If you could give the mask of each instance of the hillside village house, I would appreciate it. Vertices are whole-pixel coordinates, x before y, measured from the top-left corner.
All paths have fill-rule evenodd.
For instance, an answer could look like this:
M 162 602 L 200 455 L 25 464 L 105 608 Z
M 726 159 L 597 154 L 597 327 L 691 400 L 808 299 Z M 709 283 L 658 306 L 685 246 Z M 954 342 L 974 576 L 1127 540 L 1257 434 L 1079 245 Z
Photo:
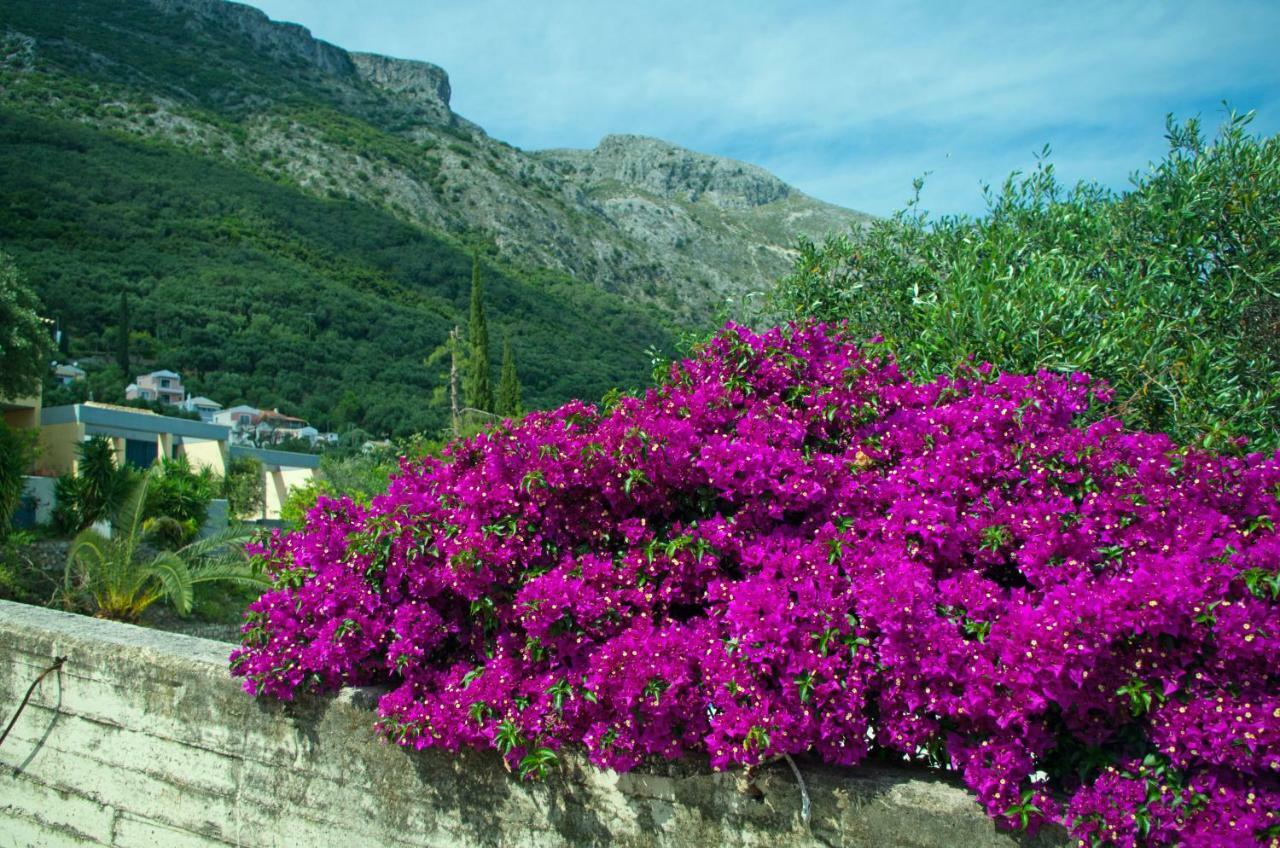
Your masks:
M 280 413 L 278 409 L 265 410 L 245 405 L 239 405 L 214 413 L 213 422 L 231 428 L 231 445 L 244 445 L 278 444 L 287 439 L 293 438 L 305 440 L 313 444 L 322 439 L 322 434 L 303 419 Z
M 209 423 L 214 422 L 214 417 L 222 408 L 221 404 L 206 397 L 200 396 L 193 397 L 189 396 L 176 406 L 185 411 L 199 414 L 202 421 Z
M 133 400 L 164 401 L 187 412 L 198 414 L 204 423 L 213 423 L 215 414 L 222 410 L 222 404 L 202 396 L 192 397 L 186 393 L 179 374 L 168 370 L 158 370 L 145 375 L 139 375 L 135 382 L 126 387 L 126 399 Z
M 158 370 L 145 375 L 139 375 L 134 383 L 126 387 L 126 399 L 159 400 L 176 405 L 181 403 L 187 397 L 179 374 L 168 370 Z
M 257 428 L 261 418 L 261 411 L 254 407 L 246 405 L 238 405 L 215 412 L 213 416 L 213 423 L 230 428 L 230 444 L 249 445 L 253 444 L 256 438 Z
M 69 385 L 76 382 L 83 381 L 86 377 L 86 372 L 74 363 L 69 364 L 63 363 L 55 363 L 54 368 L 54 377 L 56 381 L 63 385 Z
M 308 427 L 308 423 L 303 419 L 280 413 L 278 409 L 262 411 L 260 427 L 267 427 L 266 437 L 271 443 L 276 444 L 286 439 L 293 438 L 305 438 L 301 435 L 304 430 L 317 434 L 319 433 L 313 428 Z

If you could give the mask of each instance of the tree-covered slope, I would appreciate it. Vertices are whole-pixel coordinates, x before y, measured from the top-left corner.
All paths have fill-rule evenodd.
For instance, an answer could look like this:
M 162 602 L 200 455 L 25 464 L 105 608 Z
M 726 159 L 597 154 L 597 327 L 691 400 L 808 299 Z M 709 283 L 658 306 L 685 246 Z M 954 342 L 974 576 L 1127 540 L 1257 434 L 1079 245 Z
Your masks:
M 189 388 L 228 403 L 244 400 L 297 412 L 325 427 L 353 423 L 378 433 L 440 429 L 445 407 L 431 399 L 444 377 L 421 363 L 456 323 L 465 323 L 472 257 L 462 245 L 355 200 L 318 198 L 282 181 L 167 145 L 5 109 L 0 115 L 0 248 L 10 252 L 82 354 L 110 349 L 120 290 L 130 292 L 135 340 L 154 361 L 183 370 Z M 611 386 L 642 383 L 650 365 L 643 351 L 670 346 L 669 332 L 645 309 L 549 273 L 534 279 L 499 262 L 485 262 L 487 306 L 494 339 L 512 338 L 527 404 L 537 406 L 599 395 Z

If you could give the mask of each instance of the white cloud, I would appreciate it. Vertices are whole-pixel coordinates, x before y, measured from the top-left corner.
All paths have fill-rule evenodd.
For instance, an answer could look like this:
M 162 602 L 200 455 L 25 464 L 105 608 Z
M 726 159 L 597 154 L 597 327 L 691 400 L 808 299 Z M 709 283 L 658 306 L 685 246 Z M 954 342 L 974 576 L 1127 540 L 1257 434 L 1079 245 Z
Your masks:
M 276 19 L 296 20 L 339 46 L 433 61 L 449 70 L 456 109 L 500 138 L 523 147 L 590 146 L 609 131 L 651 134 L 704 151 L 750 157 L 821 198 L 883 214 L 898 205 L 916 174 L 931 167 L 938 173 L 931 187 L 939 211 L 976 210 L 978 180 L 997 180 L 1047 140 L 1060 150 L 1059 169 L 1107 168 L 1106 172 L 1070 173 L 1121 184 L 1128 172 L 1158 153 L 1163 114 L 1205 111 L 1207 120 L 1223 96 L 1248 109 L 1280 98 L 1280 64 L 1272 59 L 1274 34 L 1280 31 L 1280 4 L 1266 2 L 1198 4 L 1128 3 L 785 3 L 661 0 L 645 4 L 564 0 L 413 3 L 406 0 L 263 0 L 258 4 Z M 1269 108 L 1257 126 L 1263 132 L 1280 130 L 1280 118 Z

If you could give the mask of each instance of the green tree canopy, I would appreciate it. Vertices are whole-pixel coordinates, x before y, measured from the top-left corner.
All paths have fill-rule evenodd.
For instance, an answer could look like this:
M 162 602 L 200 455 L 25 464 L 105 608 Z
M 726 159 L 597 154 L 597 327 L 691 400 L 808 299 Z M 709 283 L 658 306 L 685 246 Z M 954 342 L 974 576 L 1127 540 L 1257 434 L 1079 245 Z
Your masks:
M 265 498 L 265 476 L 262 461 L 250 456 L 242 456 L 229 460 L 223 484 L 223 496 L 227 499 L 229 510 L 232 516 L 238 519 L 258 518 L 262 510 Z
M 495 412 L 499 415 L 505 417 L 519 417 L 522 413 L 522 405 L 520 384 L 516 370 L 513 352 L 509 338 L 505 338 L 503 348 L 503 359 L 499 383 L 497 392 Z
M 489 338 L 483 303 L 483 287 L 478 253 L 473 258 L 470 309 L 469 334 L 470 356 L 468 360 L 468 372 L 465 384 L 466 404 L 472 408 L 491 413 L 495 407 L 490 377 Z
M 1280 444 L 1275 424 L 1280 408 L 1280 137 L 1261 139 L 1247 131 L 1251 115 L 1231 116 L 1212 143 L 1205 141 L 1196 122 L 1168 123 L 1169 153 L 1121 195 L 1091 182 L 1064 188 L 1043 156 L 1033 173 L 1012 175 L 998 192 L 989 190 L 985 216 L 931 219 L 913 203 L 893 217 L 819 245 L 804 243 L 793 273 L 782 281 L 774 299 L 787 317 L 845 320 L 867 338 L 881 335 L 903 364 L 924 376 L 947 372 L 973 355 L 1009 372 L 1084 371 L 1108 380 L 1116 391 L 1116 408 L 1129 426 L 1170 433 L 1176 440 L 1215 443 L 1243 434 L 1265 449 Z
M 37 431 L 11 429 L 0 418 L 0 542 L 8 536 L 12 519 L 20 503 L 24 486 L 24 477 L 36 456 Z
M 23 281 L 14 262 L 5 253 L 0 253 L 0 397 L 14 398 L 36 393 L 49 364 L 48 359 L 51 349 L 51 338 L 40 316 L 40 301 Z
M 116 342 L 117 350 L 116 357 L 118 366 L 127 374 L 131 372 L 130 349 L 131 318 L 127 293 L 122 289 L 119 298 L 118 316 L 116 330 Z

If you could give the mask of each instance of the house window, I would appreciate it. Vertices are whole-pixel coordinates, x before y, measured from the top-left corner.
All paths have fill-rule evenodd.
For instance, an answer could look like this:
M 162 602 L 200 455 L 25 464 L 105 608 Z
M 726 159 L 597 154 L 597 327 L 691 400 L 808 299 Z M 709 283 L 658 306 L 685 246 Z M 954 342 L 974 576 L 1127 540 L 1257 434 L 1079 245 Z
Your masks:
M 162 378 L 160 381 L 161 388 L 170 388 L 170 380 L 166 378 Z
M 147 469 L 154 463 L 158 454 L 156 443 L 142 440 L 126 439 L 125 444 L 125 461 L 127 465 L 137 469 Z

